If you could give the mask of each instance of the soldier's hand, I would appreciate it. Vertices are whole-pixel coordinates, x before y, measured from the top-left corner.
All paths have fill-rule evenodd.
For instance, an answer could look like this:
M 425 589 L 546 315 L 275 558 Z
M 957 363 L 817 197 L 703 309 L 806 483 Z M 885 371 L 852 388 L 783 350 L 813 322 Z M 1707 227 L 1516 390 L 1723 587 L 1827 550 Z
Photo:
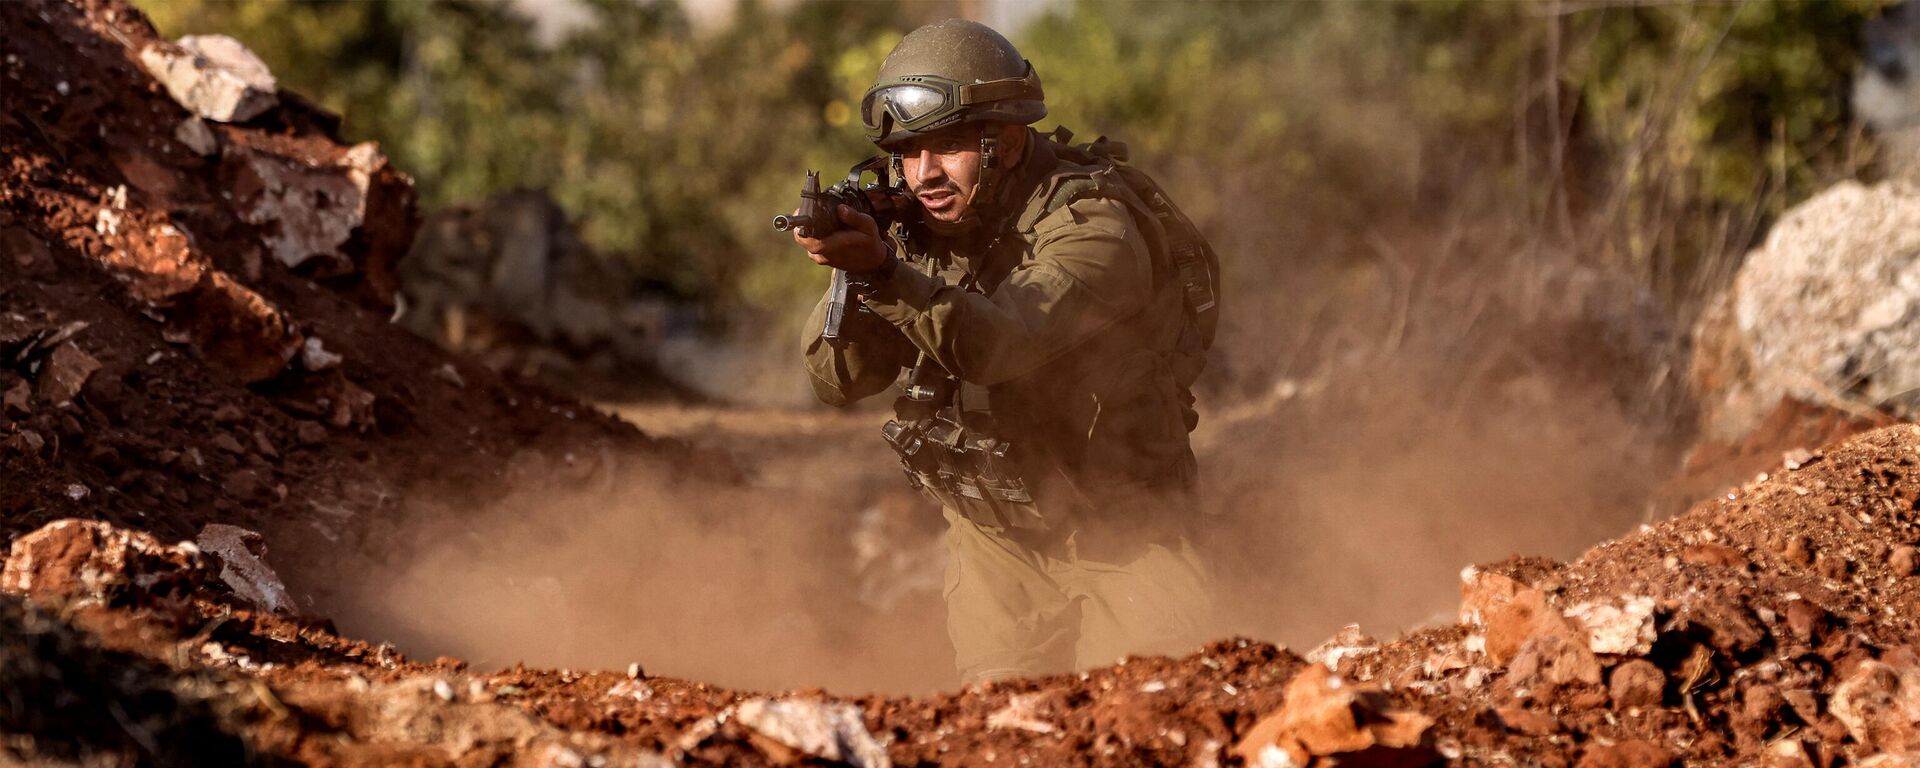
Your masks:
M 842 224 L 841 228 L 825 238 L 806 237 L 795 231 L 794 241 L 808 252 L 809 258 L 817 264 L 836 268 L 851 272 L 868 272 L 881 268 L 888 256 L 873 218 L 844 205 L 836 206 L 835 213 Z

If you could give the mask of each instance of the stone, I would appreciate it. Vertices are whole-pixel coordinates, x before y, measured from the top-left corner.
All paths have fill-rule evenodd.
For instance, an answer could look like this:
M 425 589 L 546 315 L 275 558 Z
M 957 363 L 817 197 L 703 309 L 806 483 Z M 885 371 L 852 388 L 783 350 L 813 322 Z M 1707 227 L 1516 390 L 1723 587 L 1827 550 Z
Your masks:
M 219 151 L 218 138 L 202 119 L 196 116 L 189 116 L 181 120 L 177 125 L 173 134 L 174 138 L 195 154 L 204 157 L 212 156 Z
M 18 382 L 4 393 L 0 395 L 0 405 L 7 414 L 30 414 L 32 410 L 31 404 L 32 388 L 25 380 Z
M 885 750 L 867 729 L 859 709 L 851 704 L 800 699 L 776 699 L 756 698 L 741 703 L 735 708 L 734 719 L 759 737 L 779 747 L 816 759 L 849 764 L 861 768 L 886 768 L 891 765 Z
M 1665 675 L 1657 665 L 1645 659 L 1632 659 L 1614 668 L 1609 678 L 1608 689 L 1609 695 L 1615 706 L 1620 708 L 1653 707 L 1662 703 L 1666 681 Z
M 1724 545 L 1711 543 L 1700 543 L 1685 547 L 1679 556 L 1682 562 L 1698 565 L 1737 568 L 1743 568 L 1749 564 L 1747 558 L 1732 548 Z
M 191 237 L 159 212 L 126 211 L 123 194 L 111 195 L 99 213 L 108 246 L 92 258 L 113 271 L 135 298 L 160 311 L 169 322 L 162 335 L 172 342 L 192 342 L 209 361 L 242 383 L 254 384 L 276 377 L 304 344 L 302 334 L 278 307 L 250 288 L 211 266 L 209 259 L 194 247 Z M 104 227 L 110 217 L 113 226 Z
M 308 336 L 305 340 L 300 356 L 302 367 L 309 371 L 322 371 L 338 366 L 343 360 L 342 356 L 326 350 L 321 339 L 315 336 Z
M 1655 602 L 1650 596 L 1627 596 L 1617 606 L 1609 602 L 1586 602 L 1565 611 L 1563 615 L 1572 620 L 1585 631 L 1588 648 L 1592 653 L 1620 655 L 1642 655 L 1649 652 L 1656 637 L 1653 618 Z
M 1037 702 L 1045 696 L 1042 692 L 1010 695 L 1007 705 L 989 715 L 987 723 L 988 730 L 1018 729 L 1041 734 L 1050 734 L 1059 730 L 1057 726 L 1041 718 L 1041 714 L 1038 710 Z
M 1648 741 L 1632 740 L 1609 745 L 1597 744 L 1587 749 L 1576 764 L 1576 768 L 1666 768 L 1674 763 L 1674 756 L 1663 747 Z
M 291 613 L 295 607 L 292 597 L 275 571 L 265 562 L 266 548 L 263 537 L 256 532 L 236 526 L 215 523 L 206 525 L 194 540 L 199 549 L 216 557 L 220 568 L 218 577 L 240 598 L 264 610 L 276 613 Z
M 1796 739 L 1783 739 L 1766 748 L 1764 764 L 1767 768 L 1814 768 L 1814 763 L 1804 744 Z
M 1392 709 L 1380 690 L 1352 685 L 1320 664 L 1307 666 L 1288 683 L 1281 708 L 1261 718 L 1229 752 L 1249 765 L 1306 765 L 1316 757 L 1331 757 L 1341 763 L 1393 766 L 1425 766 L 1441 760 L 1431 741 L 1432 719 L 1417 712 Z
M 1709 434 L 1720 439 L 1738 438 L 1757 424 L 1765 411 L 1786 397 L 1852 411 L 1886 408 L 1911 419 L 1920 410 L 1920 267 L 1920 188 L 1899 181 L 1867 186 L 1849 181 L 1834 185 L 1784 214 L 1770 231 L 1764 245 L 1746 255 L 1729 291 L 1704 313 L 1695 333 L 1696 356 L 1689 377 Z
M 295 430 L 296 439 L 301 445 L 312 446 L 325 442 L 328 435 L 326 427 L 318 423 L 309 421 L 298 421 Z
M 1518 687 L 1531 687 L 1543 685 L 1565 685 L 1579 683 L 1598 685 L 1602 679 L 1601 667 L 1597 658 L 1582 642 L 1555 635 L 1539 635 L 1528 639 L 1509 665 L 1508 678 L 1510 685 Z
M 178 104 L 200 117 L 221 122 L 245 122 L 277 106 L 276 82 L 266 65 L 240 42 L 225 35 L 185 36 L 174 44 L 153 43 L 140 52 L 140 62 L 161 84 Z
M 1490 605 L 1480 613 L 1485 622 L 1486 653 L 1496 664 L 1509 665 L 1529 640 L 1542 635 L 1554 636 L 1582 643 L 1586 642 L 1585 632 L 1577 628 L 1560 612 L 1549 605 L 1545 594 L 1532 588 L 1524 588 L 1508 600 Z
M 1896 667 L 1879 661 L 1865 661 L 1835 687 L 1828 701 L 1829 712 L 1844 726 L 1849 734 L 1867 750 L 1893 752 L 1920 749 L 1920 668 L 1909 666 Z
M 1763 725 L 1775 721 L 1786 707 L 1785 699 L 1777 688 L 1767 685 L 1757 685 L 1744 690 L 1741 699 L 1741 717 L 1748 722 Z
M 366 223 L 374 183 L 391 184 L 386 159 L 371 142 L 351 148 L 338 163 L 317 165 L 258 151 L 229 148 L 223 160 L 235 178 L 234 207 L 242 219 L 260 228 L 269 255 L 286 267 L 307 269 L 319 277 L 333 277 L 358 271 L 391 271 L 390 263 L 356 265 L 345 246 Z
M 1325 665 L 1329 670 L 1338 672 L 1343 661 L 1372 654 L 1378 652 L 1380 643 L 1376 639 L 1365 634 L 1357 624 L 1348 624 L 1328 639 L 1305 655 L 1307 661 Z
M 1528 709 L 1518 704 L 1499 707 L 1495 709 L 1495 714 L 1505 728 L 1514 732 L 1532 736 L 1546 736 L 1559 731 L 1559 722 L 1548 713 Z
M 1893 575 L 1899 577 L 1905 577 L 1914 575 L 1917 569 L 1920 569 L 1920 551 L 1910 545 L 1901 545 L 1894 548 L 1890 554 L 1888 566 Z
M 205 562 L 198 549 L 189 545 L 167 546 L 146 533 L 121 529 L 101 521 L 62 519 L 15 539 L 0 575 L 0 590 L 36 599 L 74 600 L 93 599 L 116 604 L 146 596 L 172 598 L 182 597 L 206 581 Z
M 1804 599 L 1797 599 L 1788 603 L 1786 611 L 1787 627 L 1793 637 L 1803 643 L 1814 644 L 1825 633 L 1828 622 L 1828 614 L 1824 609 Z
M 44 364 L 36 380 L 36 392 L 42 400 L 57 405 L 68 403 L 80 393 L 91 376 L 101 368 L 100 362 L 69 340 L 55 347 Z

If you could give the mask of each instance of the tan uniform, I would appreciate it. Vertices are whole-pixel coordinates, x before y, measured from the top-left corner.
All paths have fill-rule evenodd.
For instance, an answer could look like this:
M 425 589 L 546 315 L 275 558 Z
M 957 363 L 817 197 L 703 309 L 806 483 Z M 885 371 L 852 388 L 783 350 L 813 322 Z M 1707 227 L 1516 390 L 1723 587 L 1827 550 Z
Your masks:
M 946 596 L 957 664 L 967 680 L 1056 672 L 1110 662 L 1121 653 L 1177 651 L 1200 637 L 1210 606 L 1206 578 L 1188 543 L 1196 468 L 1187 435 L 1197 421 L 1182 371 L 1197 370 L 1196 349 L 1172 267 L 1155 254 L 1156 224 L 1143 226 L 1126 203 L 1132 194 L 1092 168 L 1062 162 L 1039 135 L 1029 133 L 1029 154 L 1004 183 L 1019 213 L 971 238 L 940 238 L 910 230 L 901 244 L 906 261 L 861 298 L 869 313 L 851 314 L 839 345 L 820 339 L 825 301 L 809 320 L 806 361 L 818 397 L 839 406 L 884 391 L 921 355 L 962 382 L 956 406 L 970 429 L 1008 440 L 1032 501 L 1015 501 L 937 487 L 926 490 L 943 505 L 949 524 Z

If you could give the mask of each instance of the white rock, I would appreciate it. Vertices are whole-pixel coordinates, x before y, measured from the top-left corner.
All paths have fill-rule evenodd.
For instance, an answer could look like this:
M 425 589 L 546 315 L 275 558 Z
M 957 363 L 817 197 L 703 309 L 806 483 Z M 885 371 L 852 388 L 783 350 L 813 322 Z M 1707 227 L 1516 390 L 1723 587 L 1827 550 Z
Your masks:
M 989 715 L 986 723 L 989 730 L 1015 729 L 1044 734 L 1051 734 L 1058 730 L 1056 726 L 1039 718 L 1035 703 L 1044 695 L 1039 693 L 1012 694 L 1007 705 Z
M 1786 213 L 1772 229 L 1764 245 L 1748 254 L 1727 294 L 1704 314 L 1695 335 L 1697 354 L 1692 375 L 1711 432 L 1721 436 L 1741 436 L 1784 396 L 1851 410 L 1886 407 L 1907 415 L 1920 414 L 1920 187 L 1894 181 L 1869 187 L 1851 181 L 1839 183 Z
M 253 118 L 276 105 L 276 82 L 265 64 L 239 41 L 225 35 L 183 36 L 176 45 L 152 44 L 141 51 L 140 58 L 143 66 L 162 84 L 177 103 L 201 117 L 222 122 L 242 122 Z
M 302 366 L 309 371 L 322 371 L 336 366 L 344 360 L 341 355 L 333 353 L 325 349 L 322 340 L 316 336 L 308 336 L 304 342 L 301 353 Z
M 1595 653 L 1622 655 L 1641 655 L 1650 651 L 1656 635 L 1652 614 L 1656 602 L 1649 596 L 1628 596 L 1618 607 L 1609 602 L 1585 602 L 1567 609 L 1563 614 L 1585 629 L 1590 650 Z
M 743 725 L 772 740 L 804 754 L 824 760 L 842 762 L 861 768 L 889 768 L 891 763 L 884 749 L 867 730 L 859 710 L 851 704 L 797 699 L 784 700 L 754 699 L 738 704 L 734 717 Z
M 241 219 L 264 230 L 263 240 L 273 258 L 289 267 L 298 267 L 315 258 L 333 261 L 332 270 L 351 270 L 351 262 L 339 251 L 365 219 L 367 195 L 372 177 L 387 162 L 373 143 L 364 143 L 351 148 L 339 164 L 316 166 L 266 153 L 228 148 L 228 160 L 238 159 L 237 168 L 242 176 L 241 187 L 249 191 L 234 201 Z

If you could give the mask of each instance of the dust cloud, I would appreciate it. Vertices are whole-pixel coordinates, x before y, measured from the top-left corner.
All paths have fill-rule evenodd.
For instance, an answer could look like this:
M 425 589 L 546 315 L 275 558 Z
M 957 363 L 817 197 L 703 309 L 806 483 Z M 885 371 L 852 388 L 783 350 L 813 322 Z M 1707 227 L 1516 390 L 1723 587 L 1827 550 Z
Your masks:
M 531 483 L 482 510 L 413 509 L 403 530 L 383 541 L 326 602 L 343 631 L 388 642 L 417 659 L 452 654 L 484 670 L 515 665 L 618 670 L 638 661 L 646 671 L 734 687 L 768 689 L 817 684 L 843 691 L 927 692 L 955 684 L 938 592 L 945 554 L 925 525 L 939 517 L 899 494 L 863 491 L 859 478 L 838 470 L 830 457 L 778 481 L 801 479 L 806 484 L 773 486 L 763 477 L 742 485 L 691 479 L 646 457 L 630 457 L 594 471 L 598 488 Z

